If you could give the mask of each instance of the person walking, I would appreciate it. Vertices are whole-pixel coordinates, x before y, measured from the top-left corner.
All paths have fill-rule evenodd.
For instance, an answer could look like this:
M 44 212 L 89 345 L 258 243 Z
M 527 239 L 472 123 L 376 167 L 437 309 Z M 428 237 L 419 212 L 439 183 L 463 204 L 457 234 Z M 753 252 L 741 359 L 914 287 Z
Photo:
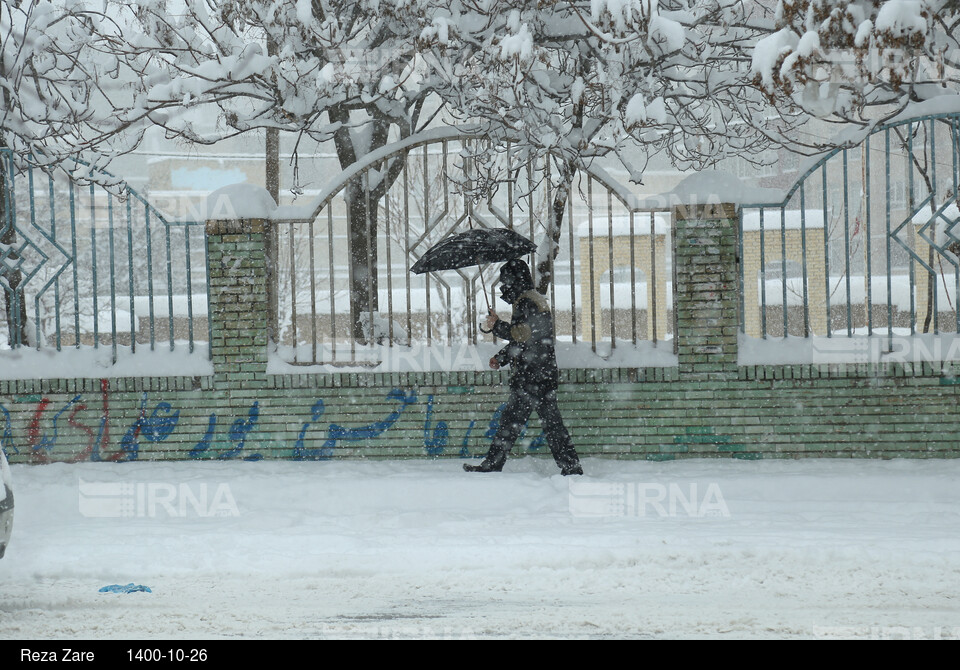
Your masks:
M 520 435 L 533 411 L 537 412 L 552 454 L 563 475 L 583 475 L 582 466 L 558 407 L 557 394 L 559 375 L 556 358 L 552 316 L 546 299 L 535 290 L 529 268 L 523 260 L 515 259 L 501 267 L 500 280 L 501 299 L 514 307 L 511 322 L 504 321 L 492 310 L 484 324 L 495 336 L 509 343 L 488 362 L 492 370 L 510 366 L 510 395 L 501 416 L 499 427 L 485 458 L 478 465 L 464 464 L 466 472 L 498 472 L 502 470 L 510 450 Z

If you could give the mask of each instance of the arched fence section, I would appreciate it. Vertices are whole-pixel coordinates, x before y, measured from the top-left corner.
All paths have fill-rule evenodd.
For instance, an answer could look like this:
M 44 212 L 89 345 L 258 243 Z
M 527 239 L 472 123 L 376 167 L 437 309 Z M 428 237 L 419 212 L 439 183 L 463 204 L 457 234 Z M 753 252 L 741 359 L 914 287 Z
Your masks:
M 645 342 L 670 349 L 673 336 L 670 218 L 637 208 L 633 197 L 600 170 L 577 172 L 564 197 L 557 197 L 556 162 L 551 158 L 538 163 L 508 165 L 509 178 L 494 186 L 484 182 L 473 155 L 482 138 L 458 131 L 412 143 L 353 168 L 319 196 L 307 215 L 274 217 L 274 244 L 277 250 L 274 336 L 282 359 L 293 365 L 378 365 L 395 350 L 430 348 L 455 358 L 457 347 L 493 340 L 478 329 L 488 307 L 508 314 L 509 306 L 497 301 L 498 264 L 416 275 L 409 270 L 428 248 L 453 233 L 473 228 L 510 228 L 530 238 L 541 247 L 527 258 L 538 284 L 544 271 L 553 276 L 544 289 L 554 313 L 559 348 L 585 352 L 596 361 Z M 558 202 L 564 203 L 561 215 L 554 213 Z
M 854 341 L 866 352 L 874 348 L 887 354 L 895 349 L 895 338 L 960 334 L 960 236 L 957 200 L 960 189 L 960 113 L 894 120 L 873 130 L 861 142 L 832 150 L 803 172 L 782 201 L 745 205 L 740 209 L 740 253 L 741 333 L 754 338 L 803 338 L 814 341 L 825 353 L 849 351 Z M 875 348 L 860 336 L 879 344 Z
M 0 282 L 6 329 L 0 336 L 0 348 L 53 350 L 88 349 L 107 351 L 113 364 L 126 354 L 148 351 L 176 351 L 209 357 L 206 254 L 203 221 L 173 220 L 154 208 L 143 195 L 124 185 L 104 188 L 88 178 L 83 186 L 63 175 L 54 176 L 33 168 L 18 168 L 9 149 L 0 151 L 2 191 L 0 210 Z

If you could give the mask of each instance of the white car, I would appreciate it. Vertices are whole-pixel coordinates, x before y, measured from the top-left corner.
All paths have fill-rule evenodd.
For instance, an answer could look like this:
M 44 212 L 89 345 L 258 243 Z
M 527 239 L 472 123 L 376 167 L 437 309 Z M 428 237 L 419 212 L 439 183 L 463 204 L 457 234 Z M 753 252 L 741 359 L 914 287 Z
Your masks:
M 11 483 L 11 479 L 9 467 L 2 449 L 0 449 L 0 559 L 4 554 L 11 535 L 13 522 L 14 506 L 14 500 Z

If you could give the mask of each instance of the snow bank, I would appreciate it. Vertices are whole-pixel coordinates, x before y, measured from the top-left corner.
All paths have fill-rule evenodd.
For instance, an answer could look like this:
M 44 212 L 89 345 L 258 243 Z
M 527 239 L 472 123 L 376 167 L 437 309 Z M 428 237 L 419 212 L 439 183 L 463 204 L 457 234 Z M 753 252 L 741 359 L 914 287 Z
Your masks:
M 960 625 L 954 581 L 960 547 L 960 460 L 851 460 L 747 461 L 711 459 L 665 462 L 584 459 L 586 475 L 573 481 L 559 476 L 550 457 L 512 458 L 500 475 L 464 474 L 460 459 L 345 462 L 155 462 L 16 465 L 17 534 L 0 566 L 2 637 L 8 640 L 130 639 L 513 638 L 959 638 Z M 103 585 L 132 583 L 148 586 L 153 593 L 99 594 Z
M 213 367 L 208 355 L 208 344 L 196 343 L 191 354 L 188 342 L 176 342 L 174 350 L 170 350 L 169 343 L 157 343 L 153 351 L 148 344 L 139 344 L 135 353 L 128 347 L 118 346 L 116 364 L 112 360 L 113 353 L 110 346 L 95 348 L 87 346 L 81 348 L 65 347 L 61 350 L 21 348 L 2 351 L 2 365 L 0 369 L 0 379 L 16 380 L 37 379 L 86 378 L 90 379 L 147 376 L 201 376 L 213 374 Z
M 576 226 L 575 236 L 582 239 L 591 235 L 595 237 L 605 237 L 609 235 L 616 237 L 630 237 L 631 231 L 630 225 L 631 217 L 622 215 L 609 218 L 599 213 L 594 219 L 592 224 L 586 219 Z M 633 218 L 633 233 L 635 237 L 649 237 L 651 230 L 651 212 L 637 212 Z M 670 233 L 670 224 L 667 218 L 658 214 L 653 216 L 653 235 L 666 235 Z
M 773 210 L 764 212 L 763 223 L 763 231 L 771 231 L 809 229 L 823 229 L 825 218 L 823 209 L 808 209 L 806 210 Z M 752 209 L 743 211 L 742 216 L 742 228 L 744 232 L 759 231 L 761 219 L 759 210 Z
M 875 306 L 891 306 L 903 311 L 916 309 L 916 301 L 911 306 L 911 296 L 917 299 L 912 289 L 909 275 L 894 275 L 889 278 L 885 275 L 872 275 L 871 280 L 870 303 Z M 858 309 L 866 304 L 867 288 L 864 276 L 832 275 L 828 281 L 832 291 L 831 306 L 844 308 L 847 304 L 847 284 L 849 278 L 850 305 Z M 758 272 L 757 292 L 767 307 L 781 307 L 783 303 L 783 282 L 779 277 L 760 281 Z M 956 287 L 951 277 L 945 282 L 938 279 L 936 295 L 939 310 L 952 312 L 956 301 Z M 786 283 L 786 302 L 788 306 L 803 306 L 803 276 L 788 276 Z M 823 299 L 824 291 L 822 278 L 814 281 L 807 277 L 810 290 L 810 301 Z M 766 272 L 781 272 L 782 266 L 778 259 L 766 265 Z
M 892 336 L 886 328 L 874 328 L 872 334 L 865 328 L 858 328 L 848 337 L 846 329 L 838 329 L 835 337 L 816 336 L 811 338 L 795 337 L 777 337 L 755 338 L 739 333 L 738 364 L 743 365 L 836 364 L 937 363 L 945 361 L 960 361 L 960 334 L 911 334 L 908 328 L 894 328 Z

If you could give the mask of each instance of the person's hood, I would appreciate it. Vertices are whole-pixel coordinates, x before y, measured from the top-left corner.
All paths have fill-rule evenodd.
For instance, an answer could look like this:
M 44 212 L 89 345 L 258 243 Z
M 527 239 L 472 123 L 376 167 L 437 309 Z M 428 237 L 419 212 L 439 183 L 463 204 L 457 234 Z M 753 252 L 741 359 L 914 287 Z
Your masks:
M 500 281 L 500 286 L 501 298 L 509 304 L 513 304 L 521 294 L 534 288 L 531 273 L 527 264 L 518 258 L 507 263 L 501 267 L 499 283 Z

